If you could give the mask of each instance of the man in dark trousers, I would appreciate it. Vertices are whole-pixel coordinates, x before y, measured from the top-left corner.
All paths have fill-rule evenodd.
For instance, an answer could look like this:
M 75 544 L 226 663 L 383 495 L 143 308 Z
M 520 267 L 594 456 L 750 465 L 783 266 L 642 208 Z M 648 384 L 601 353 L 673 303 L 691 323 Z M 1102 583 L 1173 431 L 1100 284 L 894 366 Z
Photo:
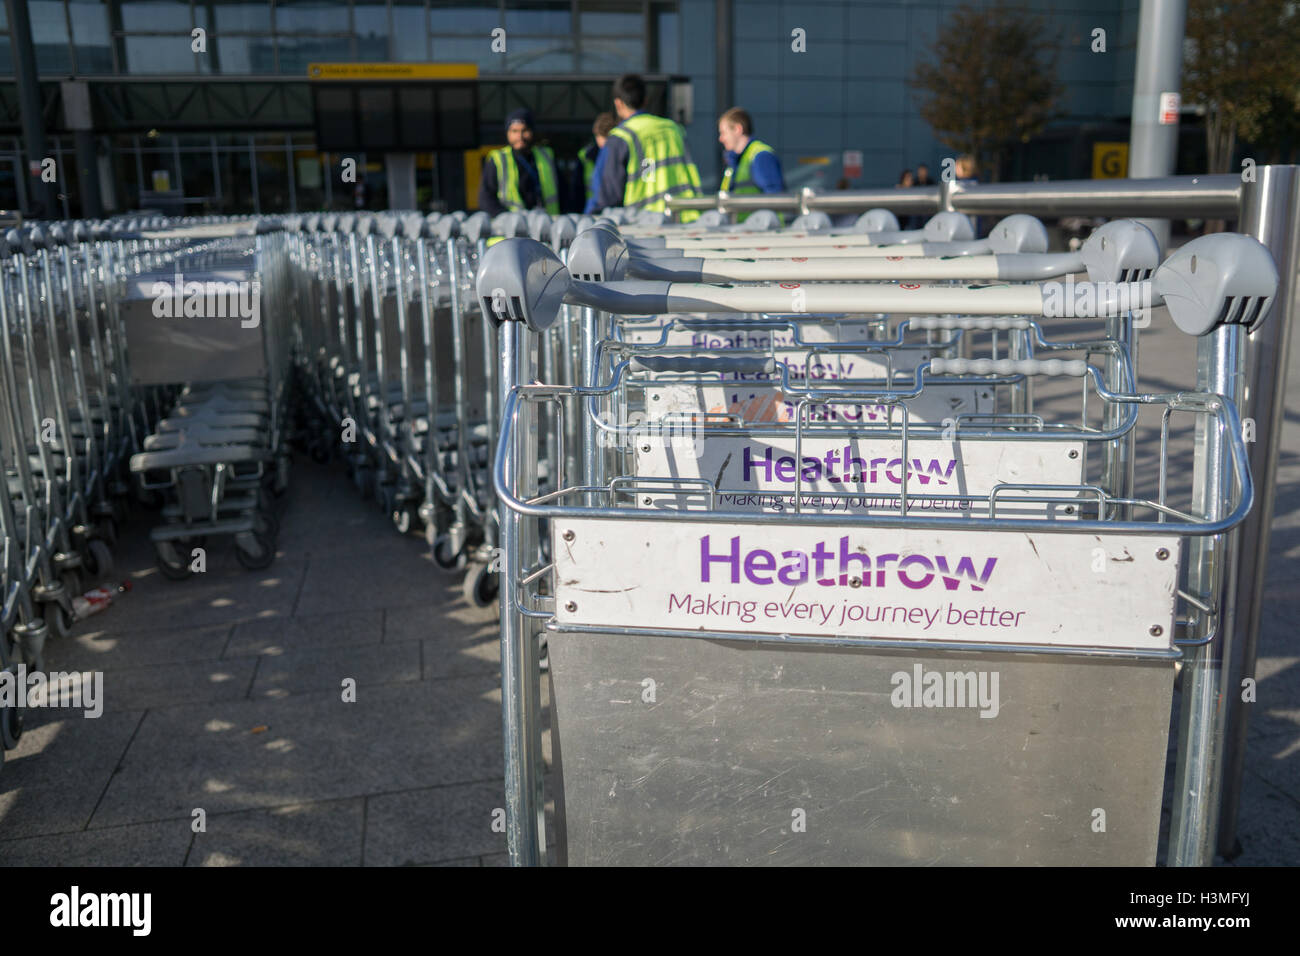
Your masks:
M 505 212 L 541 208 L 553 215 L 559 215 L 559 179 L 553 151 L 547 146 L 534 145 L 534 127 L 532 111 L 521 107 L 509 114 L 505 123 L 508 146 L 495 150 L 486 157 L 478 191 L 478 207 L 492 216 Z

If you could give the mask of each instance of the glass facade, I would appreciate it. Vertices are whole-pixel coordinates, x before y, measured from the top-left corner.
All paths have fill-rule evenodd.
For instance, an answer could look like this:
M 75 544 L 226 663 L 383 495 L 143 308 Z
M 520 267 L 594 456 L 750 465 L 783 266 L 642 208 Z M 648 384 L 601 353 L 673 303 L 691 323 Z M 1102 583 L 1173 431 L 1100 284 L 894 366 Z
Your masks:
M 28 0 L 37 68 L 43 83 L 78 77 L 97 83 L 127 77 L 109 101 L 136 120 L 130 133 L 100 128 L 96 143 L 105 211 L 125 211 L 150 205 L 155 188 L 181 192 L 185 213 L 267 213 L 332 208 L 385 208 L 388 200 L 384 156 L 351 154 L 364 174 L 362 184 L 342 184 L 340 155 L 317 150 L 313 133 L 266 120 L 268 91 L 281 85 L 262 78 L 305 80 L 311 62 L 470 62 L 485 76 L 518 77 L 517 97 L 538 97 L 535 77 L 678 70 L 681 38 L 678 0 L 139 0 Z M 207 107 L 214 132 L 179 133 L 167 128 L 172 106 L 166 83 L 130 83 L 131 79 L 224 77 Z M 465 203 L 464 159 L 460 151 L 416 154 L 416 188 L 421 208 Z M 24 207 L 24 146 L 13 124 L 0 139 L 0 208 Z M 0 3 L 0 84 L 13 85 L 13 58 L 4 5 Z M 72 136 L 47 130 L 47 148 L 63 168 L 74 166 Z M 585 117 L 577 130 L 552 125 L 548 133 L 568 153 L 588 136 Z M 80 214 L 79 182 L 62 181 L 58 200 L 65 215 Z M 480 95 L 484 118 L 506 108 L 502 89 Z M 261 112 L 261 125 L 229 132 L 255 103 Z M 577 98 L 562 109 L 587 109 L 587 99 Z M 283 112 L 301 116 L 300 102 Z M 178 85 L 177 102 L 188 95 Z
M 314 61 L 405 61 L 474 62 L 483 73 L 603 73 L 650 69 L 677 70 L 677 3 L 660 0 L 350 0 L 29 0 L 38 71 L 44 76 L 163 75 L 305 75 L 307 64 Z M 0 73 L 13 73 L 7 27 L 0 17 Z M 493 50 L 493 30 L 505 29 L 505 51 Z M 192 30 L 203 29 L 205 50 L 196 51 Z

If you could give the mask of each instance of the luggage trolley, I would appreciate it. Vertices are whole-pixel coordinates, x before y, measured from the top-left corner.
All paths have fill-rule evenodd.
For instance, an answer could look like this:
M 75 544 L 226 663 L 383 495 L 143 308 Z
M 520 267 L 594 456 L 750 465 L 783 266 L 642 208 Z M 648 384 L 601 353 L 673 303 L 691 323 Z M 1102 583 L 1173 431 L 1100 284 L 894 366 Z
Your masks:
M 1060 374 L 1082 377 L 1107 404 L 1161 411 L 1160 494 L 1150 499 L 1112 497 L 1105 488 L 994 481 L 970 515 L 800 512 L 779 517 L 713 508 L 720 490 L 710 476 L 652 490 L 693 495 L 702 507 L 642 508 L 635 475 L 536 494 L 534 427 L 538 403 L 586 405 L 614 391 L 631 358 L 605 383 L 572 388 L 535 385 L 535 333 L 550 329 L 563 302 L 634 314 L 773 310 L 781 291 L 645 282 L 590 283 L 573 280 L 545 248 L 519 240 L 490 249 L 478 276 L 479 301 L 502 322 L 503 416 L 494 481 L 503 503 L 502 655 L 508 834 L 514 863 L 543 860 L 534 627 L 549 632 L 559 854 L 570 862 L 1151 863 L 1155 855 L 1174 665 L 1185 653 L 1195 673 L 1232 615 L 1224 600 L 1226 537 L 1247 512 L 1253 497 L 1235 404 L 1240 334 L 1266 313 L 1277 276 L 1265 249 L 1244 236 L 1213 236 L 1188 244 L 1143 283 L 1185 332 L 1202 335 L 1198 391 L 1163 394 L 1120 393 L 1084 361 L 931 359 L 915 369 L 913 393 L 932 376 Z M 891 286 L 844 285 L 808 288 L 808 311 L 1043 315 L 1043 290 L 1033 285 L 968 289 L 922 286 L 919 298 Z M 1205 840 L 1215 726 L 1207 695 L 1185 691 L 1173 846 Z M 1169 502 L 1166 491 L 1169 418 L 1175 414 L 1195 417 L 1195 477 L 1189 502 Z M 786 368 L 781 386 L 805 404 L 844 396 L 793 382 Z M 551 523 L 553 564 L 534 562 L 537 518 Z M 1001 679 L 997 707 L 936 706 L 989 691 Z M 1071 516 L 1058 507 L 1090 498 L 1098 504 Z
M 1041 223 L 1029 216 L 1013 216 L 996 225 L 986 240 L 917 245 L 940 259 L 901 256 L 838 258 L 806 257 L 722 259 L 688 258 L 646 261 L 631 253 L 620 237 L 599 229 L 587 230 L 574 243 L 569 262 L 574 278 L 635 276 L 688 282 L 798 279 L 781 287 L 798 291 L 807 280 L 879 280 L 924 279 L 1030 281 L 1085 272 L 1092 281 L 1118 283 L 1149 277 L 1160 259 L 1157 241 L 1146 227 L 1133 221 L 1116 221 L 1099 228 L 1079 252 L 1046 254 L 1047 237 Z M 993 350 L 1006 333 L 1009 358 L 1029 358 L 1033 347 L 1026 322 L 950 321 L 939 315 L 912 320 L 908 327 L 927 331 L 923 345 L 888 339 L 888 318 L 865 323 L 797 313 L 761 317 L 681 317 L 614 320 L 613 337 L 621 341 L 654 346 L 726 347 L 730 356 L 759 349 L 786 361 L 795 376 L 848 380 L 908 373 L 934 349 L 934 331 L 957 330 L 956 349 L 969 349 L 964 333 L 991 331 Z M 771 373 L 761 372 L 721 374 L 721 378 L 760 380 L 749 388 L 713 386 L 713 401 L 701 404 L 704 388 L 685 394 L 686 402 L 707 415 L 745 408 L 765 414 L 780 406 L 783 419 L 792 417 L 795 406 L 772 388 Z M 912 416 L 953 422 L 990 417 L 987 387 L 931 388 L 909 406 Z M 1132 482 L 1132 432 L 1107 447 L 1108 469 L 1127 478 L 1126 487 L 1109 486 L 1113 494 L 1125 495 Z M 1136 341 L 1124 314 L 1109 318 L 1106 333 L 1125 346 L 1136 362 Z M 1033 399 L 1027 378 L 1012 384 L 1009 413 L 1025 415 L 1032 411 Z M 646 413 L 660 408 L 659 418 L 679 401 L 683 389 L 676 386 L 656 394 Z M 1108 353 L 1108 379 L 1116 389 L 1127 388 L 1115 376 L 1119 352 Z M 871 420 L 888 416 L 887 406 L 857 409 Z
M 493 223 L 482 214 L 307 217 L 292 234 L 294 281 L 304 308 L 299 318 L 305 351 L 316 358 L 300 357 L 299 380 L 309 395 L 318 431 L 306 447 L 318 461 L 326 461 L 338 442 L 359 492 L 380 504 L 402 534 L 422 526 L 437 565 L 466 572 L 465 594 L 478 605 L 495 603 L 496 516 L 487 468 L 497 396 L 495 330 L 473 306 L 472 280 L 478 257 L 494 230 L 516 235 L 541 232 L 545 224 L 516 215 Z
M 194 572 L 191 547 L 202 546 L 208 535 L 233 535 L 238 562 L 250 569 L 266 568 L 275 558 L 278 527 L 272 497 L 288 488 L 288 451 L 285 443 L 286 383 L 291 339 L 288 311 L 287 241 L 278 221 L 261 220 L 229 238 L 202 243 L 173 257 L 166 272 L 143 272 L 133 277 L 120 299 L 127 335 L 132 342 L 134 380 L 142 384 L 184 383 L 168 416 L 161 419 L 129 465 L 143 489 L 163 494 L 162 523 L 151 531 L 160 571 L 170 579 L 185 579 Z M 171 297 L 176 303 L 167 319 L 160 321 L 160 296 Z

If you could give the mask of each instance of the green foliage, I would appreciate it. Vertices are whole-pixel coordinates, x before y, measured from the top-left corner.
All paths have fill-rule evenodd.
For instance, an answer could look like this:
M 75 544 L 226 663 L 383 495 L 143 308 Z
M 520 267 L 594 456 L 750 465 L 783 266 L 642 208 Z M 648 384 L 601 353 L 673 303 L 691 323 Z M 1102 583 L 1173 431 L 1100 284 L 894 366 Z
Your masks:
M 1300 11 L 1288 0 L 1188 0 L 1183 86 L 1185 102 L 1202 106 L 1205 112 L 1209 172 L 1230 172 L 1238 139 L 1266 148 L 1276 147 L 1283 138 L 1288 138 L 1296 126 L 1296 111 L 1300 104 Z
M 1026 141 L 1056 116 L 1055 109 L 1063 89 L 1047 56 L 1055 38 L 1045 36 L 1041 18 L 1000 4 L 983 9 L 967 5 L 954 10 L 947 18 L 931 50 L 931 61 L 918 63 L 910 78 L 920 113 L 944 145 L 975 156 L 981 168 L 990 170 L 995 179 L 1002 154 L 1013 144 Z

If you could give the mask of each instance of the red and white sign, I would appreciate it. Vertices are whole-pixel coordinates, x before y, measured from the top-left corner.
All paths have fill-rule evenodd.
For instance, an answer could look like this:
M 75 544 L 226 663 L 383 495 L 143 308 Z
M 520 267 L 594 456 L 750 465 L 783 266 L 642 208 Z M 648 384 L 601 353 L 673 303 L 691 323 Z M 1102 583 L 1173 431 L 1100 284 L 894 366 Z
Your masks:
M 901 283 L 899 288 L 904 290 L 913 291 L 920 289 L 922 287 L 918 284 L 914 283 Z
M 1165 92 L 1160 95 L 1159 114 L 1159 125 L 1173 125 L 1178 122 L 1180 107 L 1180 94 L 1176 92 Z
M 844 150 L 842 159 L 843 173 L 845 178 L 853 179 L 862 176 L 863 155 L 861 151 L 855 150 Z

